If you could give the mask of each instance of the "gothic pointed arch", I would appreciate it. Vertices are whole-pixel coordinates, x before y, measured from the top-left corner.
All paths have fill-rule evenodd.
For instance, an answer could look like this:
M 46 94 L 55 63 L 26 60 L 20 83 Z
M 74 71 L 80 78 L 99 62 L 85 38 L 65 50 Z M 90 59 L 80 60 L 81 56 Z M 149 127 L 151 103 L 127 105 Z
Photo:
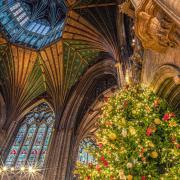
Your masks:
M 153 79 L 151 83 L 151 86 L 158 95 L 166 99 L 167 101 L 175 111 L 179 114 L 180 102 L 180 71 L 178 66 L 171 64 L 165 64 L 161 66 L 155 71 Z
M 10 168 L 11 167 L 18 169 L 22 167 L 31 166 L 31 167 L 42 168 L 44 165 L 46 158 L 51 137 L 53 130 L 54 122 L 55 120 L 54 113 L 48 104 L 44 102 L 41 102 L 41 103 L 32 108 L 29 112 L 28 111 L 19 124 L 17 128 L 17 130 L 14 134 L 15 136 L 16 137 L 12 139 L 11 145 L 7 151 L 6 157 L 4 161 L 5 165 Z
M 46 178 L 50 178 L 52 173 L 55 173 L 54 179 L 62 178 L 69 178 L 72 176 L 71 169 L 73 165 L 73 152 L 71 151 L 74 147 L 75 139 L 75 135 L 77 132 L 78 125 L 81 121 L 83 117 L 97 97 L 106 90 L 112 87 L 117 84 L 117 72 L 115 66 L 115 61 L 109 58 L 102 60 L 91 67 L 85 73 L 81 78 L 76 86 L 75 86 L 66 106 L 63 112 L 63 116 L 61 118 L 60 129 L 55 132 L 52 140 L 52 144 L 57 144 L 57 149 L 52 146 L 50 148 L 51 157 L 48 157 L 48 161 L 47 168 L 54 167 L 59 167 L 56 169 L 48 169 L 45 173 Z M 81 109 L 84 103 L 84 107 L 83 112 Z M 104 78 L 105 81 L 103 81 L 103 76 Z

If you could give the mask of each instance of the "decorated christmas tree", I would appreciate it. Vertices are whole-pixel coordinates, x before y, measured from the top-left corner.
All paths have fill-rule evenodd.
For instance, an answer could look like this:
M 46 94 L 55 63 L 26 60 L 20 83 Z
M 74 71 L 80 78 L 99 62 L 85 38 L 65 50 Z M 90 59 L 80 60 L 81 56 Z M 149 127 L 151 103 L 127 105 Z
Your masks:
M 74 172 L 80 179 L 107 180 L 144 180 L 148 179 L 157 180 L 161 179 L 168 180 L 180 179 L 179 160 L 180 156 L 180 144 L 179 122 L 179 118 L 171 111 L 166 102 L 158 97 L 149 89 L 139 85 L 132 87 L 127 87 L 117 92 L 111 97 L 105 100 L 105 104 L 99 117 L 99 127 L 96 133 L 97 141 L 97 148 L 87 148 L 88 153 L 94 157 L 94 163 L 84 164 L 78 161 Z

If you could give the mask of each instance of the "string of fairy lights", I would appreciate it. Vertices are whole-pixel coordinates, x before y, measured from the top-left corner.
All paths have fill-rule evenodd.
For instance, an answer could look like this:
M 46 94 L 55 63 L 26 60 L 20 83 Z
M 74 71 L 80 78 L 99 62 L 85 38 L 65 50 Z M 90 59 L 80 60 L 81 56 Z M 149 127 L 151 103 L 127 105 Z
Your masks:
M 0 174 L 0 180 L 3 180 L 5 178 L 9 180 L 13 179 L 17 179 L 17 176 L 19 180 L 20 178 L 20 180 L 25 178 L 29 180 L 37 180 L 35 179 L 41 180 L 43 177 L 43 171 L 47 170 L 45 169 L 40 168 L 36 165 L 32 165 L 34 166 L 28 165 L 22 166 L 17 168 L 15 167 L 9 167 L 4 164 L 2 158 L 0 158 L 1 159 Z
M 56 169 L 59 167 L 44 168 L 40 168 L 37 163 L 33 165 L 31 165 L 27 163 L 27 165 L 23 165 L 19 167 L 9 167 L 4 164 L 1 155 L 0 158 L 0 180 L 16 180 L 18 177 L 18 180 L 28 179 L 29 180 L 39 180 L 43 179 L 44 172 L 51 169 Z

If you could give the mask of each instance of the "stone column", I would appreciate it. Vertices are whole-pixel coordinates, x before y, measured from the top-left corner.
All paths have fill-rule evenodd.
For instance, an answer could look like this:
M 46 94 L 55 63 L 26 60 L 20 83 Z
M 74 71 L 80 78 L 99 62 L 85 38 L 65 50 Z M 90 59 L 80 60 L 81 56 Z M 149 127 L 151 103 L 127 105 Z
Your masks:
M 46 166 L 47 170 L 45 172 L 44 176 L 44 180 L 67 180 L 66 176 L 68 161 L 71 149 L 71 145 L 72 129 L 68 129 L 62 128 L 58 131 L 55 131 L 53 137 L 50 147 L 50 149 L 48 153 L 48 157 Z

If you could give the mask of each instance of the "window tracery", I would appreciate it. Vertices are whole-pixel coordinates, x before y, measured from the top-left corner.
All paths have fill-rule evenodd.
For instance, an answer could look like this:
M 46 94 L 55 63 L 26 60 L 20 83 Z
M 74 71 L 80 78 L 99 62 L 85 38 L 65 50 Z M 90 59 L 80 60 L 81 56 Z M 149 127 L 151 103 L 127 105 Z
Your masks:
M 36 107 L 26 115 L 18 131 L 13 143 L 11 147 L 8 155 L 5 161 L 5 166 L 10 167 L 14 167 L 18 169 L 24 166 L 35 166 L 39 168 L 43 167 L 48 149 L 48 147 L 53 129 L 53 125 L 55 120 L 53 111 L 52 111 L 46 103 L 43 103 Z

